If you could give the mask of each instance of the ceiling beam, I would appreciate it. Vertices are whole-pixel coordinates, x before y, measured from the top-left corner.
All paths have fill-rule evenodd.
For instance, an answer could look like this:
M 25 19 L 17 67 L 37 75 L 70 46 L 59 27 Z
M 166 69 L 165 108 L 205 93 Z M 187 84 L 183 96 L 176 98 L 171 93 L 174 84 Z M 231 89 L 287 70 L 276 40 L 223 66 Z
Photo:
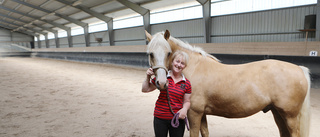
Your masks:
M 86 7 L 80 5 L 76 5 L 74 6 L 72 5 L 78 1 L 74 2 L 69 2 L 65 0 L 55 0 L 59 2 L 70 6 L 81 10 L 101 20 L 107 23 L 110 21 L 112 21 L 112 18 L 104 15 L 100 13 L 94 11 Z
M 53 14 L 55 15 L 66 20 L 70 21 L 72 23 L 76 24 L 80 26 L 84 25 L 84 23 L 78 20 L 68 17 L 64 15 L 59 14 L 49 10 L 47 10 L 38 6 L 33 5 L 29 3 L 19 0 L 11 0 L 13 1 L 20 4 L 33 8 L 39 10 L 43 12 L 45 12 L 49 14 L 55 13 Z
M 19 0 L 11 0 L 13 1 L 26 6 L 42 11 L 48 13 L 48 14 L 55 13 L 54 15 L 58 16 L 62 14 L 59 14 L 45 9 L 38 6 L 33 5 L 29 3 Z M 55 26 L 59 26 L 59 28 L 64 28 L 65 31 L 67 31 L 68 39 L 69 47 L 73 47 L 71 33 L 71 28 L 67 27 L 64 26 L 60 24 L 60 25 L 56 23 L 55 24 L 54 22 Z M 72 22 L 70 21 L 75 21 L 77 19 L 70 19 L 70 17 L 66 18 L 64 17 L 67 17 L 63 15 L 61 16 L 60 17 L 71 22 L 71 23 L 78 24 L 76 25 L 81 24 L 80 26 L 84 24 L 80 23 L 78 22 L 82 22 L 78 20 L 77 22 Z M 40 21 L 43 21 L 47 23 L 49 23 L 49 21 L 43 19 Z M 53 22 L 50 22 L 50 24 L 53 24 Z
M 82 27 L 86 26 L 87 24 L 88 23 L 84 23 L 79 20 L 66 16 L 61 14 L 56 13 L 53 15 L 55 15 L 66 20 L 68 20 L 68 21 L 78 25 Z
M 44 30 L 46 30 L 53 33 L 57 32 L 57 31 L 50 28 L 45 27 L 37 25 L 37 24 L 32 23 L 32 24 L 29 25 L 33 25 L 40 28 Z M 25 25 L 15 24 L 15 23 L 0 19 L 1 22 L 4 22 L 18 27 L 17 30 L 20 28 L 24 27 L 25 26 L 29 24 L 26 24 Z
M 37 34 L 25 31 L 21 32 L 21 31 L 18 32 L 28 35 L 35 36 L 39 36 Z M 15 29 L 11 27 L 0 23 L 0 26 L 7 29 L 12 30 L 13 29 Z
M 31 32 L 25 31 L 16 31 L 18 32 L 29 35 L 34 36 L 40 36 L 36 34 Z
M 38 27 L 42 29 L 50 32 L 55 33 L 58 31 L 47 27 L 45 27 L 41 26 L 34 23 L 30 24 L 37 27 Z
M 16 18 L 15 18 L 11 16 L 9 16 L 5 14 L 0 13 L 0 16 L 8 18 L 14 20 L 21 22 L 25 24 L 26 24 L 30 23 L 23 20 Z
M 20 4 L 33 8 L 47 13 L 53 13 L 50 11 L 45 9 L 38 6 L 36 6 L 26 2 L 18 0 L 10 0 Z
M 34 29 L 26 26 L 23 27 L 25 28 L 35 32 L 43 35 L 47 35 L 47 33 Z
M 7 25 L 0 23 L 0 26 L 7 29 L 11 29 L 9 30 L 13 29 L 13 28 Z
M 114 45 L 113 28 L 113 18 L 105 16 L 105 15 L 94 11 L 86 7 L 82 6 L 77 3 L 78 1 L 73 2 L 69 2 L 64 0 L 55 0 L 63 4 L 79 9 L 87 13 L 92 16 L 97 18 L 107 23 L 108 30 L 109 36 L 109 42 L 111 46 Z M 89 34 L 85 32 L 89 32 L 85 30 L 84 30 L 85 34 L 84 34 L 87 40 L 88 39 L 89 41 Z M 86 27 L 83 28 L 86 29 Z M 87 43 L 86 44 L 87 46 Z
M 68 27 L 67 27 L 63 25 L 56 23 L 52 21 L 49 21 L 44 19 L 40 19 L 40 21 L 42 21 L 46 23 L 50 24 L 54 26 L 62 29 L 66 31 L 70 30 L 72 28 Z
M 22 25 L 11 22 L 1 19 L 0 22 L 4 22 L 9 24 L 12 25 L 17 26 L 18 27 Z
M 129 8 L 133 10 L 141 15 L 144 15 L 148 13 L 149 11 L 149 10 L 144 8 L 137 4 L 129 1 L 127 0 L 117 0 L 118 2 Z
M 61 29 L 66 30 L 70 29 L 70 28 L 60 24 L 55 23 L 51 21 L 47 21 L 43 19 L 40 18 L 42 17 L 31 16 L 33 15 L 28 14 L 15 10 L 5 7 L 1 5 L 0 4 L 0 8 L 8 11 L 22 15 L 27 17 L 32 18 L 36 20 L 37 20 L 53 25 L 53 26 Z
M 20 19 L 9 16 L 4 14 L 0 13 L 0 16 L 6 17 L 20 22 L 24 23 L 24 25 L 22 25 L 11 23 L 8 22 L 8 23 L 19 27 L 14 29 L 13 27 L 13 31 L 16 31 L 20 29 L 21 28 L 26 28 L 30 30 L 41 34 L 46 34 L 44 32 L 40 31 L 30 28 L 26 27 L 28 23 L 29 22 L 26 22 Z M 2 21 L 5 22 L 7 21 Z

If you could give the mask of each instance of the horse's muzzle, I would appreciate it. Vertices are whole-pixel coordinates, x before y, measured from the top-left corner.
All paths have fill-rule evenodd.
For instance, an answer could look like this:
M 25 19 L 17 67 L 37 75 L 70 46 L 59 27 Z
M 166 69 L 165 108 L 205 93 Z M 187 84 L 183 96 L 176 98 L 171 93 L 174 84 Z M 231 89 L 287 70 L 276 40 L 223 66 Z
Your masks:
M 166 90 L 168 87 L 168 81 L 164 82 L 166 83 L 160 83 L 157 79 L 155 83 L 157 88 L 157 89 L 162 90 Z
M 160 68 L 158 68 L 154 71 L 156 71 L 156 79 L 155 83 L 156 87 L 160 90 L 166 90 L 168 86 L 167 73 L 168 73 L 166 69 Z

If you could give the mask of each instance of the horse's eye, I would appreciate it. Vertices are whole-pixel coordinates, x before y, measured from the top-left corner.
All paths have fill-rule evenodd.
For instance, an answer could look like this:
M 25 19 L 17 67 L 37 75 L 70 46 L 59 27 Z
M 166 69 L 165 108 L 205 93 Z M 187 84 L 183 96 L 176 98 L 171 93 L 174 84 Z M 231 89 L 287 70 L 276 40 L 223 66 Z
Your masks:
M 170 53 L 169 51 L 167 56 L 168 58 L 171 54 L 171 51 Z

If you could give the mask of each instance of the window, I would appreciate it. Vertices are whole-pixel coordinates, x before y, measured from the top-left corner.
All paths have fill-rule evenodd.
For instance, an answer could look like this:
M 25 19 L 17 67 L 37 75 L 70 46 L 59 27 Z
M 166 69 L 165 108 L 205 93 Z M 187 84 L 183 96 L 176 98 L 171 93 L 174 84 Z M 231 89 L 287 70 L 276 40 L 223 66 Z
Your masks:
M 54 33 L 48 32 L 48 39 L 54 39 L 55 38 Z
M 89 24 L 89 31 L 88 29 L 89 33 L 103 31 L 109 30 L 108 29 L 107 23 L 106 23 L 102 21 L 98 22 Z
M 142 26 L 143 24 L 143 17 L 140 15 L 136 15 L 138 16 L 129 17 L 125 18 L 115 19 L 113 23 L 113 28 L 116 29 L 125 28 L 138 26 Z
M 153 24 L 168 22 L 183 20 L 185 20 L 197 18 L 202 18 L 202 6 L 197 2 L 192 2 L 190 3 L 186 3 L 182 5 L 171 6 L 171 7 L 159 9 L 151 11 L 150 19 L 150 23 Z
M 63 30 L 59 30 L 58 32 L 58 36 L 59 38 L 66 37 L 67 37 L 67 31 Z
M 82 27 L 79 26 L 71 28 L 71 35 L 73 36 L 77 35 L 84 34 L 84 29 Z
M 44 35 L 40 35 L 40 41 L 43 40 L 45 40 L 45 36 Z

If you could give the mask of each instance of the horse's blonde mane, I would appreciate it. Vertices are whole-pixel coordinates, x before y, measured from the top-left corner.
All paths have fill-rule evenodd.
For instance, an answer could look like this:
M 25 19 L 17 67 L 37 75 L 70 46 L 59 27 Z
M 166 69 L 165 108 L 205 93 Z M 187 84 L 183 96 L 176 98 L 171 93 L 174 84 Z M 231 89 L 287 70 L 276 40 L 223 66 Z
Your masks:
M 199 47 L 193 46 L 186 42 L 184 42 L 179 39 L 173 38 L 175 37 L 170 36 L 170 41 L 171 39 L 174 43 L 183 48 L 191 51 L 194 52 L 200 53 L 202 56 L 206 56 L 211 58 L 219 62 L 220 62 L 220 60 L 204 51 L 201 47 Z

